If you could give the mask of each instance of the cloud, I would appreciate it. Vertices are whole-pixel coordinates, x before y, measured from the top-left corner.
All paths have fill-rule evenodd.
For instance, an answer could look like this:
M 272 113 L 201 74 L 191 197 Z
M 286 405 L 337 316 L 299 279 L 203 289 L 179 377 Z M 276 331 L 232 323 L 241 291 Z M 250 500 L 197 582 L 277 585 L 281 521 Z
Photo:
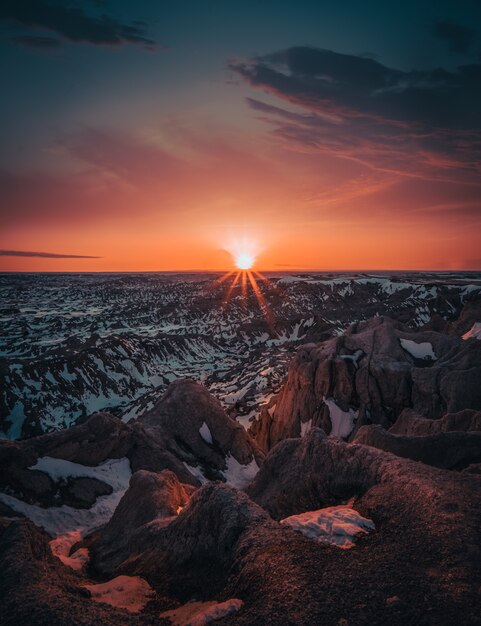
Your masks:
M 65 5 L 59 2 L 50 2 L 46 0 L 4 0 L 0 5 L 0 20 L 10 22 L 18 26 L 51 31 L 68 41 L 79 43 L 88 43 L 98 45 L 122 45 L 127 43 L 138 44 L 151 48 L 155 46 L 155 41 L 147 36 L 145 24 L 141 22 L 123 23 L 108 15 L 103 14 L 98 17 L 90 16 L 81 8 Z M 26 44 L 25 37 L 21 37 L 22 40 L 17 42 Z
M 56 258 L 63 259 L 67 258 L 84 259 L 98 259 L 104 257 L 84 255 L 65 254 L 61 254 L 46 252 L 23 251 L 11 250 L 0 250 L 0 256 L 19 257 L 25 257 L 48 258 Z
M 58 48 L 60 45 L 60 41 L 57 39 L 52 37 L 42 36 L 24 35 L 26 36 L 16 36 L 11 38 L 11 41 L 23 45 L 45 50 L 50 50 Z
M 439 127 L 481 129 L 481 119 L 478 113 L 481 106 L 481 64 L 463 65 L 453 72 L 439 68 L 428 71 L 403 71 L 387 67 L 375 60 L 359 56 L 343 54 L 328 50 L 305 47 L 296 47 L 241 62 L 232 62 L 229 67 L 252 86 L 263 89 L 286 100 L 338 121 L 355 120 L 368 120 L 379 121 L 399 129 L 421 124 Z
M 449 49 L 452 53 L 463 54 L 469 54 L 476 39 L 476 33 L 472 28 L 450 21 L 435 21 L 432 32 L 435 37 L 444 41 L 448 44 Z
M 385 176 L 406 176 L 434 181 L 450 181 L 454 183 L 481 186 L 481 119 L 478 112 L 481 108 L 481 65 L 463 66 L 452 72 L 441 69 L 430 71 L 402 71 L 386 67 L 377 61 L 359 56 L 341 54 L 327 50 L 297 47 L 230 65 L 249 84 L 279 98 L 285 105 L 276 106 L 248 97 L 248 104 L 263 120 L 273 126 L 272 136 L 287 149 L 312 155 L 318 154 L 351 161 Z

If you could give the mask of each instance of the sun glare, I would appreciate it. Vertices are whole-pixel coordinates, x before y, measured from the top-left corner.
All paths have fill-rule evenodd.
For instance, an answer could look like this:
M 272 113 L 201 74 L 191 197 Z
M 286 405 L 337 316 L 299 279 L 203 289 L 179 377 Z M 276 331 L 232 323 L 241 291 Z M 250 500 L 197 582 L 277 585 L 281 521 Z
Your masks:
M 241 253 L 236 257 L 235 262 L 236 266 L 241 270 L 249 270 L 252 266 L 254 262 L 254 260 L 253 256 L 247 253 Z

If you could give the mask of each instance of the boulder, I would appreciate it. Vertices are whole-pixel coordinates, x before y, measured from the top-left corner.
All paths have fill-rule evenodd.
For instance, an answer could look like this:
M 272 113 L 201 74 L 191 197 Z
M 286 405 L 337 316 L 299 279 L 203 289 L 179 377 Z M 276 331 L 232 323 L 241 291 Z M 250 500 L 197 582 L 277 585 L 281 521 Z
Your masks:
M 158 474 L 143 470 L 139 470 L 132 475 L 128 489 L 121 500 L 109 522 L 101 529 L 89 537 L 84 545 L 94 552 L 95 567 L 100 571 L 115 571 L 121 563 L 130 557 L 129 545 L 137 531 L 149 523 L 162 521 L 166 524 L 173 520 L 186 505 L 195 488 L 190 485 L 180 483 L 174 473 L 168 470 L 164 470 Z

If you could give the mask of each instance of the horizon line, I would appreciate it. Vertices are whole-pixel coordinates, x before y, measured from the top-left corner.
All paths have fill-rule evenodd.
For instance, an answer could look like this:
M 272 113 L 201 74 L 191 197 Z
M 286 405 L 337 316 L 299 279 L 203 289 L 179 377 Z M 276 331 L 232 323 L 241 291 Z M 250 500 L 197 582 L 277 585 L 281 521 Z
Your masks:
M 457 273 L 470 272 L 481 272 L 481 268 L 464 268 L 460 269 L 438 268 L 417 268 L 413 269 L 399 268 L 369 268 L 355 269 L 351 268 L 331 269 L 295 268 L 287 269 L 252 269 L 243 271 L 292 274 L 301 273 L 359 273 L 402 272 L 406 273 L 413 272 Z M 174 274 L 205 273 L 223 273 L 233 271 L 231 267 L 227 269 L 190 269 L 168 270 L 100 270 L 6 270 L 0 269 L 0 275 L 3 274 L 129 274 L 152 273 Z

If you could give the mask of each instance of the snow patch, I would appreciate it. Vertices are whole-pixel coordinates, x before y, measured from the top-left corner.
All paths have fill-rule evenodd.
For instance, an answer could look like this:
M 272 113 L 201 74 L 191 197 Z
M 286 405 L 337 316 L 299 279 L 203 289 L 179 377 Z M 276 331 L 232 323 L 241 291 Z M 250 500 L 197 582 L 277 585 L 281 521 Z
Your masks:
M 221 619 L 238 611 L 243 605 L 243 601 L 239 599 L 230 599 L 220 603 L 215 601 L 199 602 L 190 602 L 178 608 L 161 613 L 160 617 L 169 619 L 174 626 L 205 626 L 211 622 Z
M 400 338 L 400 343 L 403 349 L 409 353 L 412 357 L 419 359 L 429 359 L 436 360 L 437 358 L 433 350 L 433 345 L 429 342 L 423 342 L 417 343 L 414 341 L 408 339 Z
M 208 444 L 212 445 L 213 443 L 212 435 L 210 430 L 206 422 L 203 422 L 203 423 L 199 430 L 199 433 L 203 440 Z
M 183 461 L 184 466 L 185 466 L 192 475 L 199 480 L 201 484 L 204 484 L 208 482 L 208 479 L 206 478 L 200 465 L 196 466 L 192 466 L 187 463 L 188 462 Z
M 89 585 L 82 585 L 91 593 L 91 599 L 96 602 L 104 603 L 117 608 L 125 609 L 130 612 L 137 613 L 141 611 L 155 592 L 146 580 L 138 576 L 128 576 L 122 575 L 104 583 Z
M 292 529 L 317 542 L 336 546 L 343 549 L 352 548 L 355 544 L 355 538 L 360 535 L 365 534 L 375 529 L 374 522 L 367 518 L 362 517 L 358 512 L 346 505 L 339 505 L 291 516 L 280 521 L 281 524 L 289 525 Z
M 240 463 L 229 453 L 226 458 L 227 469 L 222 472 L 223 475 L 227 483 L 239 489 L 242 489 L 248 485 L 254 478 L 258 472 L 259 468 L 254 458 L 253 458 L 251 462 L 245 465 Z
M 131 476 L 130 464 L 128 458 L 109 460 L 96 467 L 89 467 L 63 460 L 49 457 L 42 457 L 31 469 L 39 469 L 47 473 L 56 480 L 73 476 L 84 476 L 97 478 L 110 485 L 113 490 L 111 494 L 99 497 L 90 509 L 77 509 L 66 505 L 46 508 L 37 505 L 29 504 L 17 498 L 0 492 L 0 501 L 16 511 L 25 515 L 35 524 L 53 536 L 58 536 L 73 531 L 80 531 L 83 536 L 88 531 L 107 523 L 128 487 Z
M 358 412 L 351 408 L 348 409 L 348 411 L 344 411 L 338 406 L 333 398 L 326 398 L 324 401 L 328 408 L 332 427 L 331 430 L 330 435 L 342 438 L 347 438 L 351 433 L 354 427 L 354 425 L 358 417 Z

